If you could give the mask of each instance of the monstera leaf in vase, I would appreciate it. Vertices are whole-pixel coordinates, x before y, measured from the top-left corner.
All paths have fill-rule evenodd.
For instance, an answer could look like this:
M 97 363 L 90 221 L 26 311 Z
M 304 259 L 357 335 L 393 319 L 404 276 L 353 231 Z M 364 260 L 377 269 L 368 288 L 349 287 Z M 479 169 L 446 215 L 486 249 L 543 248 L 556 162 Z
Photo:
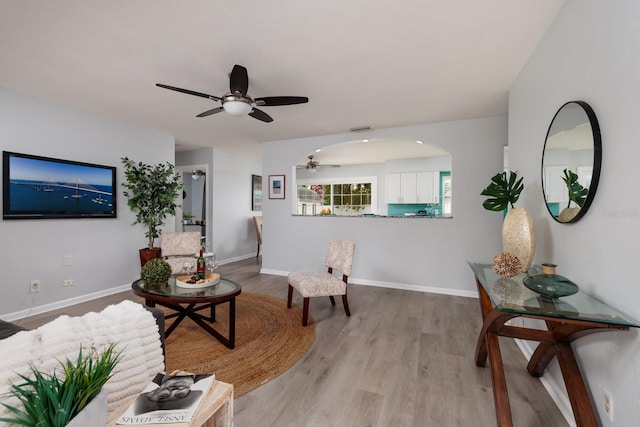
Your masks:
M 509 209 L 502 226 L 502 238 L 504 253 L 511 254 L 519 259 L 522 271 L 526 273 L 531 265 L 535 250 L 535 232 L 532 220 L 525 208 L 515 208 L 514 204 L 517 202 L 524 187 L 523 178 L 518 178 L 517 173 L 512 171 L 508 173 L 506 171 L 497 174 L 491 178 L 491 183 L 480 194 L 490 197 L 483 202 L 484 209 L 495 211 L 503 211 Z

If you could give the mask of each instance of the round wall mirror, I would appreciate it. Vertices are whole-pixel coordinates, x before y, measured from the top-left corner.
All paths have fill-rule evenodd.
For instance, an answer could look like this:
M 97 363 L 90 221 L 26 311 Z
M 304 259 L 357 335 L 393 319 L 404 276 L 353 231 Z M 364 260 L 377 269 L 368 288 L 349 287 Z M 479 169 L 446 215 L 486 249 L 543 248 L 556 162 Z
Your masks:
M 584 216 L 592 202 L 596 192 L 601 168 L 601 139 L 600 130 L 596 116 L 592 108 L 586 103 L 582 101 L 571 101 L 563 105 L 556 113 L 549 127 L 544 146 L 542 160 L 542 182 L 544 198 L 548 211 L 555 220 L 561 223 L 574 223 Z

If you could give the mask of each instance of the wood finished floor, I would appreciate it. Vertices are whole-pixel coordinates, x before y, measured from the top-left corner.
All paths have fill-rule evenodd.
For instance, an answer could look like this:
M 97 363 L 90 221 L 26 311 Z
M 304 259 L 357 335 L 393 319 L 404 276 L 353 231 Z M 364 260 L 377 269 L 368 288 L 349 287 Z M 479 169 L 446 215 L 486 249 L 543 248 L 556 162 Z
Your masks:
M 475 343 L 481 326 L 478 299 L 353 285 L 349 286 L 349 299 L 352 317 L 346 318 L 340 298 L 332 308 L 328 298 L 311 299 L 310 314 L 316 327 L 316 338 L 311 348 L 297 364 L 283 374 L 255 390 L 235 400 L 235 427 L 274 426 L 318 427 L 337 426 L 414 426 L 419 427 L 470 426 L 496 426 L 489 368 L 477 368 L 474 362 Z M 529 376 L 526 370 L 526 360 L 512 339 L 500 338 L 515 427 L 559 427 L 568 425 L 554 403 L 538 380 Z M 286 277 L 260 274 L 256 259 L 250 259 L 220 266 L 219 273 L 242 284 L 244 291 L 270 294 L 286 300 L 287 288 Z M 79 315 L 125 299 L 140 300 L 129 291 L 60 310 L 30 317 L 17 322 L 32 329 L 62 314 Z M 294 304 L 301 305 L 302 298 L 294 292 Z

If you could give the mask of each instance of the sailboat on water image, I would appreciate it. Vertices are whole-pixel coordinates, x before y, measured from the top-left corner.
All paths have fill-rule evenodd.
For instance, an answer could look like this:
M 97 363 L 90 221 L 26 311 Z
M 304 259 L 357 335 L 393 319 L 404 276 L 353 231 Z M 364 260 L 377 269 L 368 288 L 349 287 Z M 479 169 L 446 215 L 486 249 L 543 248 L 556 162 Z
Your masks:
M 54 191 L 51 187 L 52 180 L 50 176 L 48 180 L 48 184 L 47 187 L 43 190 L 46 192 L 52 192 Z
M 76 176 L 75 194 L 71 196 L 74 198 L 80 198 L 84 197 L 84 195 L 80 195 L 79 192 L 79 178 L 77 177 Z

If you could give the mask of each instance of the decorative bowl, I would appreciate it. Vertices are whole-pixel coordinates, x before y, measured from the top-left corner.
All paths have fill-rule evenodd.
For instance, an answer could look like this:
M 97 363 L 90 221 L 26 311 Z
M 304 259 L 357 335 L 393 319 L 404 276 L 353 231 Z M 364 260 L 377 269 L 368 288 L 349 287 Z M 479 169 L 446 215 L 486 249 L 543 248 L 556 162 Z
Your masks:
M 572 295 L 579 291 L 579 287 L 570 280 L 560 275 L 555 274 L 555 265 L 551 264 L 543 264 L 543 273 L 525 277 L 523 280 L 524 285 L 531 290 L 539 294 L 543 297 L 551 299 Z

